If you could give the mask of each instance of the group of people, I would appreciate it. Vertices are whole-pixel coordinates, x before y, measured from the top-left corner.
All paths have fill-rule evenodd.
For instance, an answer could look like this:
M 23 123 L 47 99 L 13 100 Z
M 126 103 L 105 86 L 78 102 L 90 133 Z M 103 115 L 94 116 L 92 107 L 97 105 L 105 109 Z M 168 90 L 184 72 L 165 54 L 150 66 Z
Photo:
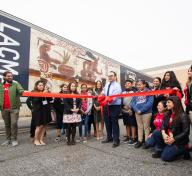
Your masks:
M 123 141 L 131 145 L 134 144 L 135 148 L 139 148 L 142 146 L 143 149 L 153 148 L 154 152 L 152 155 L 153 158 L 157 158 L 161 157 L 162 160 L 167 161 L 172 161 L 181 156 L 182 156 L 186 159 L 190 159 L 189 133 L 190 135 L 190 123 L 192 123 L 192 66 L 188 70 L 188 77 L 185 89 L 184 88 L 185 96 L 185 102 L 186 108 L 184 109 L 181 101 L 184 96 L 179 82 L 176 77 L 175 73 L 172 71 L 167 71 L 164 75 L 163 80 L 159 77 L 154 78 L 152 87 L 151 88 L 145 80 L 138 80 L 135 87 L 132 80 L 127 80 L 125 84 L 125 93 L 142 92 L 146 92 L 150 91 L 159 90 L 174 89 L 173 93 L 169 94 L 150 96 L 143 96 L 127 97 L 123 99 L 122 106 L 122 112 L 124 124 L 126 127 L 126 139 Z
M 79 92 L 77 82 L 71 82 L 68 84 L 61 84 L 59 93 L 64 94 L 71 94 L 71 98 L 28 97 L 26 102 L 32 113 L 31 126 L 30 134 L 33 139 L 34 144 L 38 146 L 46 145 L 44 140 L 46 135 L 46 126 L 53 120 L 53 110 L 56 114 L 57 134 L 55 141 L 59 143 L 62 139 L 62 132 L 66 134 L 67 145 L 76 145 L 76 130 L 78 126 L 80 142 L 86 142 L 91 134 L 91 126 L 93 123 L 94 136 L 103 143 L 112 143 L 113 148 L 120 146 L 120 135 L 119 118 L 122 117 L 126 132 L 125 139 L 121 141 L 136 148 L 142 147 L 144 149 L 153 148 L 154 152 L 151 156 L 155 158 L 161 157 L 165 161 L 171 161 L 182 155 L 185 159 L 190 158 L 189 133 L 190 135 L 190 123 L 192 123 L 192 65 L 188 70 L 188 77 L 184 91 L 185 95 L 185 104 L 186 108 L 183 108 L 181 101 L 184 95 L 180 84 L 173 71 L 167 71 L 162 80 L 158 77 L 154 78 L 152 87 L 144 80 L 139 79 L 137 82 L 131 79 L 126 80 L 123 89 L 117 81 L 117 76 L 115 72 L 111 71 L 108 76 L 109 81 L 104 87 L 102 81 L 97 81 L 94 88 L 90 88 L 85 84 L 81 84 Z M 0 85 L 0 107 L 5 124 L 6 134 L 7 140 L 1 145 L 7 145 L 11 144 L 14 146 L 18 145 L 17 134 L 17 125 L 19 114 L 20 103 L 19 98 L 22 94 L 24 90 L 18 82 L 13 81 L 13 76 L 10 71 L 6 71 L 3 75 L 4 81 Z M 117 94 L 126 94 L 138 92 L 148 92 L 156 90 L 164 90 L 167 89 L 172 89 L 176 91 L 172 94 L 156 95 L 152 96 L 148 95 L 117 97 L 110 100 L 102 107 L 97 98 L 86 97 L 91 95 L 98 96 L 109 96 Z M 40 80 L 35 83 L 33 92 L 49 92 L 44 81 Z M 103 139 L 104 135 L 104 123 L 106 130 L 106 139 Z M 86 96 L 84 98 L 78 98 L 78 94 Z

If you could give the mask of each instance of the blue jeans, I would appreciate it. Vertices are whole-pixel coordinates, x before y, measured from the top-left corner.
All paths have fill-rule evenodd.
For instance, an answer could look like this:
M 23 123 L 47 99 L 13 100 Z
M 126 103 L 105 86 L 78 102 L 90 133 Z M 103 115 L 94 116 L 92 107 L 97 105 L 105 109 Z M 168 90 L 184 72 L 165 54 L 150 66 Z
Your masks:
M 67 128 L 67 124 L 63 123 L 62 122 L 61 134 L 64 135 L 65 133 L 65 129 Z
M 146 142 L 145 142 L 148 147 L 154 147 L 155 145 L 155 140 L 153 135 L 153 133 L 151 137 L 147 138 Z
M 153 133 L 156 145 L 155 149 L 157 153 L 158 152 L 161 153 L 161 159 L 164 161 L 171 161 L 175 160 L 178 156 L 184 155 L 185 151 L 185 147 L 183 146 L 178 146 L 174 144 L 170 145 L 165 144 L 161 133 L 160 131 L 156 131 Z
M 84 131 L 85 135 L 84 133 L 85 136 L 83 137 L 87 137 L 88 129 L 89 117 L 91 116 L 87 115 L 82 115 L 80 124 L 79 125 L 79 136 L 82 137 L 83 131 L 81 130 L 83 130 L 82 126 L 85 125 L 85 133 Z

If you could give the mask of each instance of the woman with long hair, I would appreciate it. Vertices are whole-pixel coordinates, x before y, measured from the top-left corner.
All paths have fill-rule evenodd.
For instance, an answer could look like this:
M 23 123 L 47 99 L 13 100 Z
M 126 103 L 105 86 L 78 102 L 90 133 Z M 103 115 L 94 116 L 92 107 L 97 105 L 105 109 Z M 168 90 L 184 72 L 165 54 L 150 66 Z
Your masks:
M 35 130 L 35 135 L 34 144 L 38 146 L 42 145 L 46 145 L 44 141 L 44 136 L 46 131 L 46 127 L 47 125 L 51 120 L 51 106 L 52 98 L 36 97 L 29 97 L 27 101 L 27 104 L 30 109 L 31 109 L 32 113 L 32 120 L 34 120 Z M 34 90 L 31 92 L 38 92 L 40 93 L 47 92 L 45 89 L 45 83 L 42 81 L 40 80 L 35 83 Z
M 155 153 L 151 156 L 155 158 L 160 157 L 161 157 L 162 160 L 167 161 L 172 161 L 176 159 L 179 156 L 185 155 L 185 158 L 187 155 L 190 156 L 188 151 L 186 149 L 187 144 L 188 146 L 189 140 L 189 135 L 190 127 L 189 118 L 186 113 L 184 113 L 181 101 L 180 100 L 177 96 L 171 96 L 167 99 L 167 103 L 166 103 L 168 111 L 165 115 L 164 119 L 162 123 L 161 130 L 159 131 L 155 131 L 153 134 L 155 141 L 156 144 Z
M 94 101 L 94 119 L 96 127 L 96 138 L 97 140 L 102 139 L 103 139 L 103 138 L 104 122 L 103 117 L 101 113 L 101 108 L 98 101 L 97 100 L 96 98 Z M 95 87 L 94 94 L 97 96 L 101 94 L 103 90 L 103 85 L 101 81 L 97 81 L 95 84 Z
M 192 125 L 192 64 L 188 70 L 188 77 L 185 89 L 184 88 L 185 97 L 186 113 L 189 114 L 190 120 Z
M 167 100 L 165 99 L 172 95 L 175 95 L 179 97 L 181 100 L 183 96 L 183 94 L 182 89 L 180 84 L 174 72 L 172 71 L 167 71 L 166 73 L 165 71 L 164 77 L 163 77 L 160 89 L 162 90 L 163 89 L 172 89 L 177 90 L 177 93 L 176 94 L 174 93 L 169 95 L 167 94 L 160 96 L 159 97 L 160 100 Z
M 55 98 L 54 101 L 54 108 L 56 111 L 56 115 L 57 131 L 57 136 L 55 140 L 56 142 L 60 142 L 61 140 L 61 130 L 63 126 L 63 119 L 64 105 L 64 101 L 63 103 L 64 99 L 62 98 Z M 66 84 L 62 84 L 60 87 L 60 91 L 59 93 L 63 94 L 67 94 L 68 92 L 68 85 Z
M 80 122 L 81 117 L 80 113 L 81 103 L 81 99 L 77 98 L 65 98 L 64 101 L 64 123 L 66 123 L 67 129 L 67 144 L 70 145 L 75 145 L 76 141 L 75 143 L 76 128 L 77 122 Z M 68 90 L 69 94 L 74 95 L 78 94 L 77 89 L 77 84 L 74 82 L 70 82 L 68 86 Z
M 160 77 L 156 77 L 153 79 L 153 83 L 152 90 L 155 90 L 153 91 L 158 90 L 159 90 L 161 85 L 161 78 Z M 158 95 L 155 95 L 154 97 L 154 101 L 152 111 L 152 115 L 156 114 L 157 112 L 157 107 L 159 100 L 159 99 Z
M 94 137 L 96 137 L 96 127 L 94 119 L 94 111 L 93 102 L 94 102 L 92 98 L 90 98 L 89 101 L 91 102 L 92 106 L 89 119 L 88 126 L 88 136 L 91 137 L 91 127 L 93 123 L 94 134 Z M 93 97 L 94 93 L 92 88 L 88 88 L 87 91 L 88 95 L 92 95 Z

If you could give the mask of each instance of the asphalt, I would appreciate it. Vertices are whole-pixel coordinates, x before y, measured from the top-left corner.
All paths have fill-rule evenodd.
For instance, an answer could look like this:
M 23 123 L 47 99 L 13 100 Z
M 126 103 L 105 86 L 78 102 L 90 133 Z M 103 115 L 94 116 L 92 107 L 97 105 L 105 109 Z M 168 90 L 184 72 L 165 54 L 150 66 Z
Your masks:
M 152 151 L 150 150 L 136 149 L 132 146 L 121 143 L 121 145 L 115 149 L 111 147 L 113 144 L 103 144 L 92 137 L 86 144 L 80 143 L 79 142 L 74 146 L 67 146 L 65 139 L 60 143 L 55 143 L 54 139 L 56 134 L 55 129 L 48 129 L 46 138 L 47 146 L 34 146 L 30 141 L 28 132 L 19 134 L 19 141 L 20 145 L 16 147 L 9 146 L 5 147 L 0 146 L 0 176 L 49 176 L 56 175 L 60 176 L 64 175 L 69 176 L 104 176 L 102 175 L 111 176 L 113 175 L 118 176 L 127 176 L 132 175 L 141 176 L 139 175 L 149 176 L 153 175 L 158 176 L 188 176 L 192 175 L 192 161 L 188 161 L 181 159 L 170 163 L 161 161 L 160 159 L 154 159 L 151 157 Z M 4 141 L 4 136 L 0 135 L 0 143 Z M 122 131 L 125 129 L 121 126 Z

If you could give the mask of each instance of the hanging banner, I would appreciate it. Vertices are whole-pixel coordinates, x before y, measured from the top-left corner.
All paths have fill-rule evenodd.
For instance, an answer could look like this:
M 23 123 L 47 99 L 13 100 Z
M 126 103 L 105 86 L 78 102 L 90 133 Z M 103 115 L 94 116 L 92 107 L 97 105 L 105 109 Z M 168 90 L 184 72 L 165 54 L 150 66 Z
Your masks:
M 0 77 L 2 81 L 3 77 L 2 74 L 6 71 L 8 70 L 12 72 L 15 80 L 22 84 L 22 85 L 27 91 L 28 89 L 29 69 L 29 61 L 30 41 L 30 28 L 26 26 L 25 25 L 0 15 Z

